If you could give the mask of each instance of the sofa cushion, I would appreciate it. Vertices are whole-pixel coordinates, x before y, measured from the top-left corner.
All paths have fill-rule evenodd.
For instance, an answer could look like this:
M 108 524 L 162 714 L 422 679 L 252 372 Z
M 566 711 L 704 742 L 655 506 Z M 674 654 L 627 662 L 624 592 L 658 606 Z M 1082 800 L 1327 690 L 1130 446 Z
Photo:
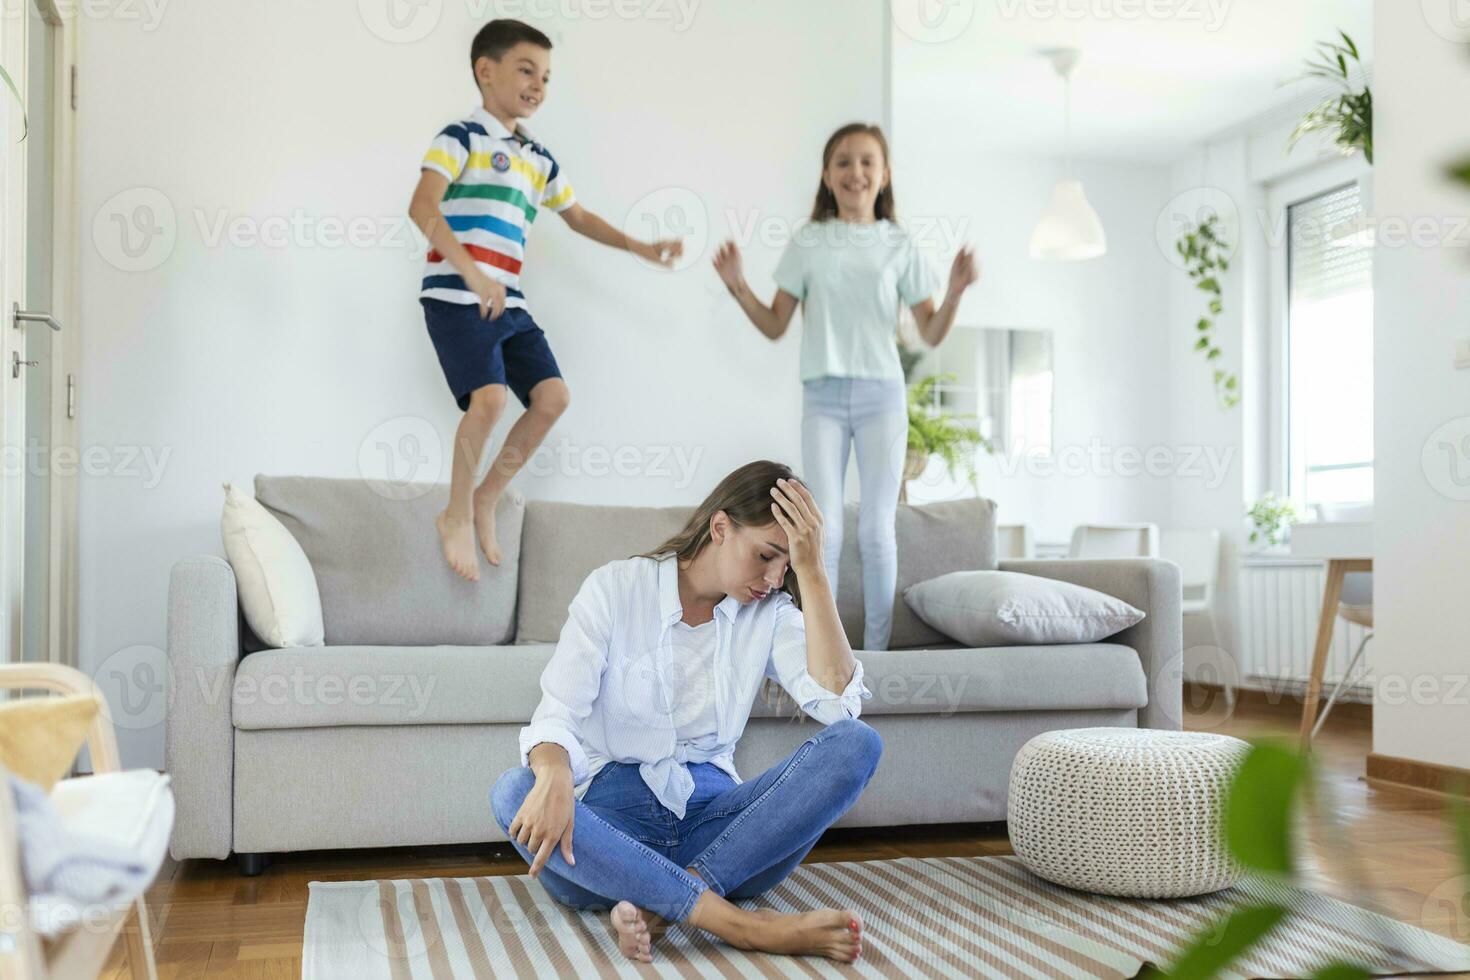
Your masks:
M 863 715 L 916 714 L 951 714 L 959 712 L 1074 710 L 1139 708 L 1147 704 L 1147 682 L 1136 651 L 1120 644 L 1091 644 L 996 647 L 981 649 L 921 649 L 860 652 L 865 684 L 873 696 L 862 703 Z M 751 717 L 795 716 L 798 709 L 777 687 L 773 697 L 759 696 Z
M 1144 619 L 1144 612 L 1111 595 L 1063 581 L 1025 573 L 995 570 L 954 572 L 910 586 L 903 594 L 907 603 L 927 624 L 972 647 L 1007 646 L 1022 644 L 1063 644 L 1096 642 L 1119 633 Z
M 221 521 L 221 531 L 226 557 L 235 573 L 239 604 L 252 633 L 270 646 L 321 646 L 324 642 L 321 601 L 314 571 L 298 540 L 272 512 L 228 483 L 224 483 L 225 499 Z
M 555 648 L 553 644 L 510 646 L 350 646 L 265 650 L 244 656 L 236 669 L 231 712 L 235 727 L 245 729 L 474 723 L 527 723 L 541 696 L 540 677 Z
M 559 637 L 571 603 L 585 578 L 594 570 L 607 563 L 652 551 L 681 529 L 694 511 L 693 507 L 666 508 L 592 505 L 534 500 L 527 503 L 521 542 L 520 590 L 516 643 L 555 642 Z
M 517 643 L 556 642 L 572 601 L 585 576 L 607 562 L 650 551 L 681 529 L 693 511 L 692 507 L 658 508 L 590 505 L 532 500 L 527 504 L 521 554 L 521 590 L 518 609 Z M 996 568 L 995 503 L 982 497 L 914 506 L 900 505 L 896 522 L 899 567 L 890 648 L 914 648 L 946 642 L 950 639 L 922 622 L 901 599 L 906 586 L 952 571 Z M 842 623 L 854 650 L 862 646 L 864 613 L 857 529 L 857 504 L 845 508 L 843 545 L 839 571 L 838 604 Z
M 392 494 L 365 480 L 256 476 L 256 499 L 280 520 L 300 544 L 312 566 L 320 594 L 325 638 L 327 645 L 373 644 L 396 645 L 450 644 L 489 645 L 509 643 L 513 634 L 524 502 L 515 492 L 504 494 L 497 511 L 497 532 L 504 556 L 499 567 L 491 566 L 480 556 L 480 581 L 474 584 L 459 577 L 445 562 L 433 520 L 448 503 L 447 485 L 392 487 Z
M 920 505 L 900 505 L 896 521 L 898 573 L 893 609 L 890 649 L 913 649 L 946 642 L 949 638 L 922 621 L 903 600 L 903 591 L 911 585 L 951 572 L 965 570 L 989 570 L 997 567 L 995 501 L 978 497 Z M 860 650 L 863 638 L 864 607 L 858 534 L 858 505 L 850 502 L 845 509 L 842 553 L 839 566 L 838 605 L 843 626 L 853 648 Z
M 245 656 L 235 674 L 232 709 L 235 728 L 276 729 L 369 725 L 478 724 L 527 724 L 541 696 L 539 678 L 554 649 L 554 644 L 483 647 L 444 646 L 426 647 L 361 646 L 267 650 Z M 1138 708 L 1146 704 L 1146 681 L 1136 652 L 1127 646 L 1103 643 L 1060 646 L 892 651 L 860 653 L 871 698 L 864 702 L 863 714 L 949 714 L 957 712 Z M 774 697 L 757 696 L 751 717 L 795 717 L 795 705 L 773 688 Z

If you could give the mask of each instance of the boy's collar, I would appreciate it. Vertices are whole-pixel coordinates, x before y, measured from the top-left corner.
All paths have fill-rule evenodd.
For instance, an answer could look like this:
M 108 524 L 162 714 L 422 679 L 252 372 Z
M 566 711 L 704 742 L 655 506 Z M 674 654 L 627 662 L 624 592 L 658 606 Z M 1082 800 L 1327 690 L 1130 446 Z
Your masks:
M 475 107 L 472 113 L 472 118 L 483 126 L 491 137 L 498 139 L 507 139 L 517 135 L 522 139 L 529 142 L 537 142 L 534 136 L 528 132 L 522 123 L 517 121 L 516 132 L 507 129 L 499 119 L 481 105 Z

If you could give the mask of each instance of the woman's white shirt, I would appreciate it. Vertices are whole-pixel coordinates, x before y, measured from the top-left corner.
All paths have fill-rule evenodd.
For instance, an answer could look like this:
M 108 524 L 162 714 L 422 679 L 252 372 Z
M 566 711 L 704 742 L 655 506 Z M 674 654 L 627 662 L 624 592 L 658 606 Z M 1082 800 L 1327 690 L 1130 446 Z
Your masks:
M 680 741 L 678 731 L 682 707 L 675 699 L 679 670 L 673 629 L 683 618 L 675 560 L 671 555 L 660 560 L 640 557 L 611 562 L 588 575 L 573 601 L 556 649 L 541 678 L 543 696 L 529 724 L 519 732 L 522 765 L 535 745 L 547 741 L 567 749 L 579 800 L 598 771 L 609 762 L 639 763 L 641 776 L 661 803 L 681 819 L 693 785 L 687 763 L 712 762 L 740 782 L 732 757 L 763 679 L 774 679 L 810 717 L 824 724 L 860 716 L 861 700 L 872 696 L 864 686 L 861 661 L 841 695 L 825 688 L 808 673 L 803 615 L 785 591 L 744 603 L 729 595 L 714 608 L 712 666 L 708 691 L 715 729 L 702 737 Z

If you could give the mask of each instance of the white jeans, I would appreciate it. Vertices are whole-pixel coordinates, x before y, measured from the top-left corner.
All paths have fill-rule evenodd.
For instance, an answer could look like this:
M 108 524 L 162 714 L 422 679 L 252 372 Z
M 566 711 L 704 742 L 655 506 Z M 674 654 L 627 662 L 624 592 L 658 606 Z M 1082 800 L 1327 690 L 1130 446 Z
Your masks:
M 850 447 L 856 448 L 860 488 L 858 535 L 865 614 L 863 650 L 887 650 L 890 637 L 897 578 L 896 513 L 907 444 L 906 386 L 902 379 L 880 380 L 830 377 L 804 382 L 802 445 L 804 477 L 825 519 L 824 564 L 835 595 L 838 585 L 838 566 L 843 536 L 843 494 Z

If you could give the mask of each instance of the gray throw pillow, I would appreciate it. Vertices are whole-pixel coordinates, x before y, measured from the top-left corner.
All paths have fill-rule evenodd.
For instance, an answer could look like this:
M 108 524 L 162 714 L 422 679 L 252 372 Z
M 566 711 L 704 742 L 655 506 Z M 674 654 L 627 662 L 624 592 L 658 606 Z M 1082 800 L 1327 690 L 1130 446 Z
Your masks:
M 1074 584 L 1025 573 L 1001 571 L 957 571 L 915 584 L 903 591 L 906 603 L 925 623 L 956 641 L 973 647 L 1096 642 L 1132 626 L 1142 620 L 1146 613 L 1112 596 Z

